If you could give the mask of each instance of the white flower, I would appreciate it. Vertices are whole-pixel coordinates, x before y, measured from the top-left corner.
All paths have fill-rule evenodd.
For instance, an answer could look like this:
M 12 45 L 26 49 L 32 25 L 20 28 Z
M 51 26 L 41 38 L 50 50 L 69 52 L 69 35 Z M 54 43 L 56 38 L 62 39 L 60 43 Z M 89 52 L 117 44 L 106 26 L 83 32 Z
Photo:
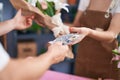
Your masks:
M 40 2 L 44 2 L 46 0 L 37 0 Z
M 61 13 L 59 13 L 55 15 L 52 17 L 52 22 L 53 24 L 62 25 L 63 24 L 62 21 L 61 17 Z
M 120 53 L 120 45 L 118 48 L 118 53 Z
M 37 0 L 28 0 L 28 3 L 35 7 L 37 2 Z
M 119 61 L 117 67 L 120 68 L 120 63 Z
M 56 27 L 52 30 L 54 33 L 55 37 L 57 37 L 58 36 L 60 32 L 62 32 L 66 34 L 67 34 L 71 33 L 69 31 L 69 27 L 63 24 L 61 17 L 61 13 L 59 13 L 55 15 L 52 17 L 52 23 L 58 25 L 58 27 Z
M 55 9 L 58 10 L 63 9 L 67 11 L 68 12 L 69 12 L 68 8 L 67 7 L 65 7 L 69 5 L 65 3 L 63 3 L 59 0 L 46 0 L 49 2 L 54 2 L 55 6 Z
M 38 1 L 40 4 L 43 10 L 46 10 L 48 8 L 47 3 L 45 0 L 38 0 Z

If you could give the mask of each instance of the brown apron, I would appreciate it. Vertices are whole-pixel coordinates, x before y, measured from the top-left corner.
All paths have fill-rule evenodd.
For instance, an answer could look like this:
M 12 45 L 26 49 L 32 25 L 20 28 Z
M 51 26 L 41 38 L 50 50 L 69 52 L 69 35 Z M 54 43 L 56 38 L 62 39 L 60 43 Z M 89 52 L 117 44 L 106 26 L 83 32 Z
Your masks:
M 118 74 L 118 72 L 116 68 L 116 65 L 112 63 L 111 62 L 112 56 L 113 58 L 112 52 L 108 52 L 101 44 L 101 42 L 96 40 L 89 37 L 84 38 L 81 42 L 80 42 L 78 47 L 77 50 L 75 65 L 75 73 L 76 75 L 88 77 L 93 78 L 106 78 L 118 80 L 117 78 Z M 74 25 L 78 27 L 80 26 L 84 27 L 83 26 L 93 29 L 99 28 L 105 30 L 107 30 L 109 26 L 112 16 L 111 13 L 109 18 L 105 18 L 104 15 L 105 17 L 106 12 L 97 11 L 89 10 L 88 10 L 84 12 L 79 21 L 81 21 Z

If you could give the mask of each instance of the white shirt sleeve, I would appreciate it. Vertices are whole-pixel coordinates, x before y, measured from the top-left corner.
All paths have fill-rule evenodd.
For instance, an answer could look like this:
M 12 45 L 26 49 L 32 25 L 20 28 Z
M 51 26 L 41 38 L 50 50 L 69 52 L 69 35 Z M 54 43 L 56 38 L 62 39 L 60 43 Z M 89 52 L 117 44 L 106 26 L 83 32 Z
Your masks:
M 120 13 L 120 2 L 117 6 L 115 13 Z
M 9 55 L 8 54 L 4 49 L 1 43 L 0 44 L 0 71 L 3 70 L 8 63 L 10 59 Z
M 120 0 L 118 0 L 117 4 L 116 5 L 111 12 L 114 16 L 115 13 L 120 13 Z
M 80 0 L 79 3 L 78 10 L 83 11 L 85 11 L 89 5 L 90 1 L 91 0 Z

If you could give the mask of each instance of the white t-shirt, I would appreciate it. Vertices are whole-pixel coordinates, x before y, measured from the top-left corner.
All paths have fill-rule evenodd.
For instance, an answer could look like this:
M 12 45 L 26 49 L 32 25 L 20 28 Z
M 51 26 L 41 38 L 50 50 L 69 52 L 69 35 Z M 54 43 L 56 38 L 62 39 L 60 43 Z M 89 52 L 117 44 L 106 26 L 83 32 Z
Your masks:
M 10 59 L 9 55 L 8 54 L 3 47 L 1 43 L 0 44 L 0 71 L 3 70 L 8 63 Z
M 90 4 L 90 0 L 80 0 L 79 3 L 78 10 L 83 11 L 85 11 L 89 5 Z M 112 10 L 111 12 L 112 14 L 116 13 L 120 13 L 120 0 L 118 0 L 117 4 L 116 5 Z

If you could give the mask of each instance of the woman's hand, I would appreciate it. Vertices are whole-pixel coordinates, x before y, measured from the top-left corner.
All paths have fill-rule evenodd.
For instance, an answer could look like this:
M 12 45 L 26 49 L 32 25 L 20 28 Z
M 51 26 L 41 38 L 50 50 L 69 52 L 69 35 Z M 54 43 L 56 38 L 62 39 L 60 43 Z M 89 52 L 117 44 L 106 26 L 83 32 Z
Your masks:
M 80 42 L 81 41 L 87 36 L 89 35 L 91 30 L 88 28 L 84 27 L 78 28 L 74 27 L 70 27 L 70 32 L 72 33 L 76 33 L 80 34 L 80 38 L 77 40 L 69 44 L 72 45 L 73 45 Z
M 62 45 L 62 43 L 58 42 L 57 42 L 53 44 L 48 47 L 48 49 L 47 54 L 52 58 L 53 64 L 63 61 L 67 55 L 68 51 L 69 50 L 67 45 Z
M 34 16 L 24 16 L 20 13 L 23 11 L 19 10 L 14 18 L 12 19 L 14 23 L 15 29 L 20 30 L 26 29 L 30 27 L 32 25 L 32 21 L 34 18 Z

